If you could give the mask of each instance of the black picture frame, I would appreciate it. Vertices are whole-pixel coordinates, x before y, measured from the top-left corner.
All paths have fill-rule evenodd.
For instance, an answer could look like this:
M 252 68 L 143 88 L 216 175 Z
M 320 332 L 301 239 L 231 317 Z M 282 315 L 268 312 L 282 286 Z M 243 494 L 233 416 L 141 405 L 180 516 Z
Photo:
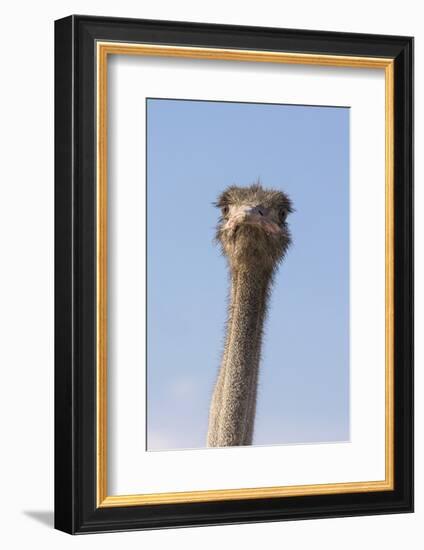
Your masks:
M 381 514 L 413 511 L 413 39 L 408 37 L 190 23 L 72 15 L 55 22 L 55 528 L 72 534 L 158 528 Z M 394 60 L 394 308 L 394 490 L 385 491 L 154 505 L 105 507 L 97 507 L 96 450 L 96 161 L 95 45 L 98 40 L 283 52 L 296 52 L 327 55 L 389 58 Z

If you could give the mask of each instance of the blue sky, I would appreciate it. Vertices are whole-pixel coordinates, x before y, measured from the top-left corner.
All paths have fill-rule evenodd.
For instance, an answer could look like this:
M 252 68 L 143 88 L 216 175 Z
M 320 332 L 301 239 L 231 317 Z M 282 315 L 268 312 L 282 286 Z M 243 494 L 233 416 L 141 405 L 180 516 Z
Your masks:
M 215 228 L 219 214 L 212 204 L 225 187 L 231 184 L 247 185 L 260 178 L 263 185 L 282 189 L 289 194 L 296 210 L 288 219 L 293 237 L 293 245 L 276 277 L 266 326 L 260 377 L 254 444 L 263 445 L 341 441 L 349 439 L 349 108 L 148 99 L 147 104 L 147 146 L 148 226 L 147 249 L 148 304 L 147 443 L 151 450 L 205 447 L 209 405 L 220 362 L 224 333 L 228 280 L 226 264 L 213 242 Z

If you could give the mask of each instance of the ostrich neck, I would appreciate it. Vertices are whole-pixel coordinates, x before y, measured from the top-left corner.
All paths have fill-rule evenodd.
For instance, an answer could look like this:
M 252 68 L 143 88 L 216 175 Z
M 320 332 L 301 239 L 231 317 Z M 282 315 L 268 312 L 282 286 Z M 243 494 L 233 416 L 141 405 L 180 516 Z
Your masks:
M 217 425 L 216 446 L 222 446 L 251 444 L 255 411 L 256 390 L 263 325 L 267 303 L 268 290 L 271 279 L 271 274 L 258 270 L 257 266 L 244 266 L 232 272 L 232 285 L 226 344 L 221 369 L 222 381 L 222 388 L 221 403 Z

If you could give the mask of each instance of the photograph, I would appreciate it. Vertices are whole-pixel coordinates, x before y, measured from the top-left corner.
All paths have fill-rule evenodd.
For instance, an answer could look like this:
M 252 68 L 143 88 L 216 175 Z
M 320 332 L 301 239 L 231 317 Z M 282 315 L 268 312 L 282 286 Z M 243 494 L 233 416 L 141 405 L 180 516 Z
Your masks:
M 424 133 L 424 26 L 420 2 L 384 3 L 356 0 L 348 5 L 332 0 L 202 2 L 191 0 L 57 2 L 20 0 L 3 4 L 3 43 L 0 130 L 3 156 L 0 165 L 0 295 L 1 435 L 1 549 L 56 550 L 266 550 L 420 550 L 423 546 L 424 504 L 424 409 L 421 393 L 424 383 L 424 290 Z
M 73 15 L 55 21 L 55 514 L 55 527 L 71 534 L 409 512 L 413 509 L 412 318 L 412 37 L 296 29 Z
M 304 444 L 349 441 L 349 107 L 342 107 L 146 98 L 147 207 L 147 450 L 158 450 L 255 445 Z

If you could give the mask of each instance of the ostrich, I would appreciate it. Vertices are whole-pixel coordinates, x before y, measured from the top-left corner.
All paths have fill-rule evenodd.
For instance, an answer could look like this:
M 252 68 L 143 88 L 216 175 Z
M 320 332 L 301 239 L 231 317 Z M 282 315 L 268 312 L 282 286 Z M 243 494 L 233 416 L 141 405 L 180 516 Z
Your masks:
M 216 240 L 227 259 L 231 281 L 225 343 L 221 365 L 211 400 L 207 441 L 207 447 L 239 446 L 252 444 L 256 404 L 256 399 L 263 328 L 272 281 L 278 265 L 282 260 L 291 241 L 286 218 L 292 210 L 291 201 L 284 192 L 264 188 L 258 183 L 247 187 L 230 186 L 220 196 L 216 204 L 222 214 L 217 227 Z

